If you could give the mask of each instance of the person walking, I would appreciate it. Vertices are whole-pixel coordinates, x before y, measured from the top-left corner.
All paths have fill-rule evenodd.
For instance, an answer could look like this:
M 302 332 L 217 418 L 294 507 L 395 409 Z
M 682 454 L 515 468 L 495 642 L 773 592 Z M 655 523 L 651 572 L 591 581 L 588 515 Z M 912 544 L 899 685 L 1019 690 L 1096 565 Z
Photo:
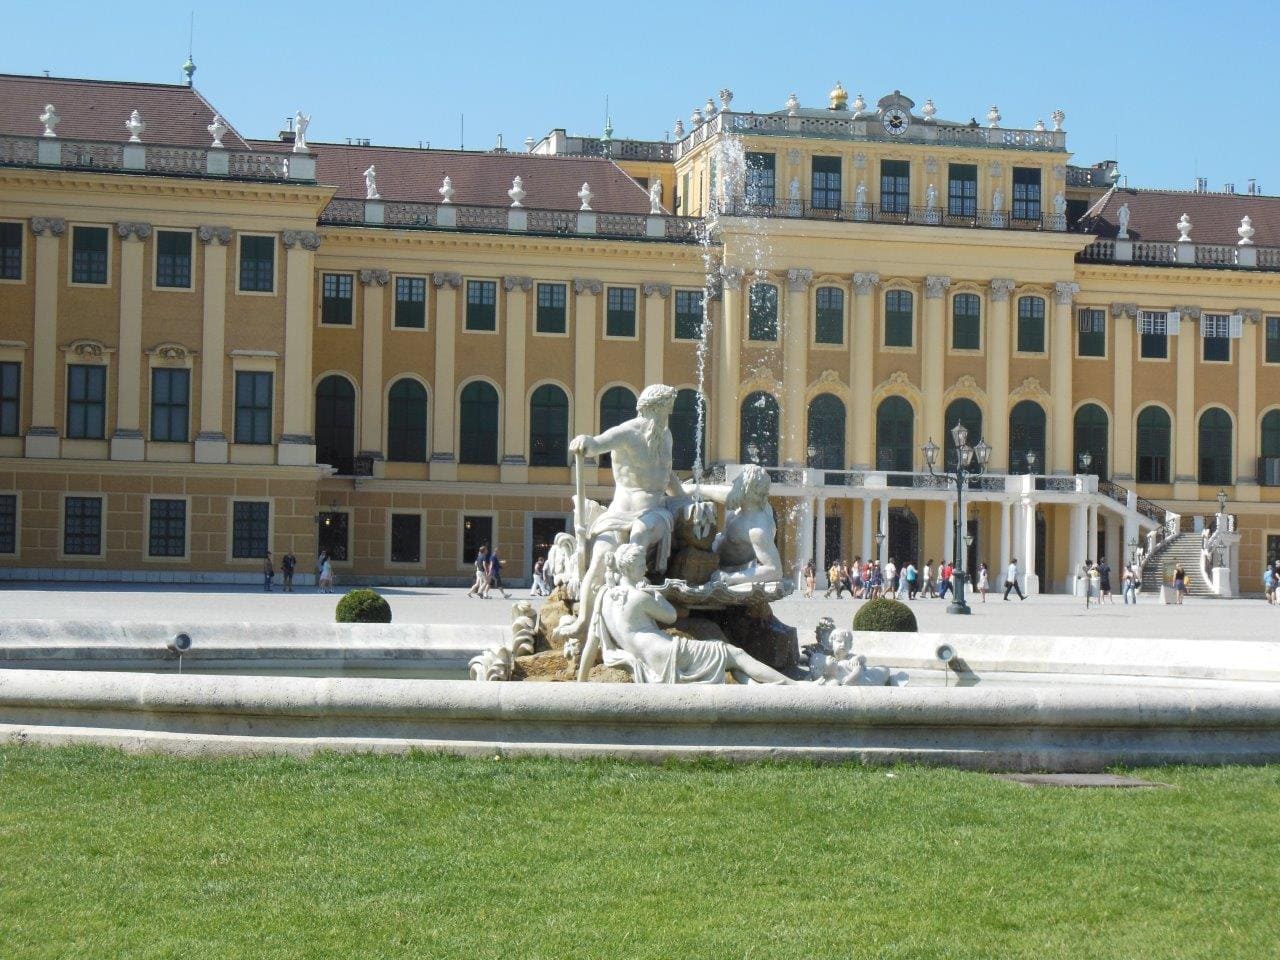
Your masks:
M 1021 601 L 1027 599 L 1022 592 L 1018 583 L 1018 571 L 1017 558 L 1012 558 L 1007 570 L 1005 582 L 1004 600 L 1008 602 L 1010 590 L 1016 592 Z
M 272 558 L 271 552 L 267 551 L 264 558 L 263 565 L 264 587 L 265 592 L 272 592 L 272 586 L 275 573 Z
M 884 581 L 883 592 L 886 597 L 893 597 L 897 595 L 899 584 L 899 575 L 897 566 L 894 558 L 890 557 L 887 564 L 884 569 Z
M 805 599 L 812 599 L 816 583 L 815 567 L 812 558 L 806 564 L 803 571 L 804 593 Z
M 499 557 L 495 547 L 489 554 L 489 567 L 488 588 L 491 589 L 497 588 L 502 594 L 504 599 L 510 599 L 510 594 L 506 591 L 501 578 L 501 569 L 503 562 Z
M 478 550 L 474 562 L 475 579 L 472 587 L 467 596 L 476 596 L 484 599 L 487 593 L 488 577 L 488 544 L 482 544 Z
M 989 588 L 989 573 L 987 565 L 984 562 L 980 564 L 978 584 L 978 590 L 981 595 L 983 604 L 987 601 L 987 595 Z
M 933 559 L 929 557 L 924 567 L 920 590 L 921 595 L 926 598 L 934 598 L 937 596 L 934 578 L 934 572 Z
M 535 562 L 533 570 L 530 596 L 546 596 L 549 592 L 546 586 L 544 569 L 545 567 L 545 561 L 543 557 L 538 557 Z
M 913 561 L 909 561 L 905 571 L 905 576 L 907 596 L 908 600 L 915 600 L 918 592 L 919 573 Z
M 330 558 L 326 552 L 323 556 L 319 578 L 320 592 L 329 594 L 333 593 L 334 577 Z
M 1183 600 L 1188 591 L 1186 580 L 1186 571 L 1182 564 L 1178 563 L 1175 567 L 1174 574 L 1174 582 L 1175 604 L 1179 605 L 1183 605 Z
M 1111 569 L 1104 556 L 1098 560 L 1097 568 L 1100 592 L 1099 602 L 1107 601 L 1114 604 L 1114 599 L 1112 594 L 1111 575 Z
M 1137 600 L 1137 585 L 1138 581 L 1135 569 L 1135 565 L 1129 565 L 1124 568 L 1122 580 L 1122 599 L 1124 605 L 1128 605 L 1132 597 L 1132 601 L 1136 606 Z
M 322 548 L 316 559 L 316 583 L 318 592 L 323 592 L 321 589 L 321 578 L 324 566 L 327 559 L 327 551 Z
M 1264 569 L 1262 580 L 1264 588 L 1264 595 L 1269 605 L 1274 605 L 1275 599 L 1274 593 L 1275 589 L 1275 575 L 1272 565 L 1267 565 Z
M 944 561 L 939 569 L 937 589 L 937 597 L 945 600 L 948 590 L 952 590 L 954 599 L 954 585 L 952 581 L 954 573 L 954 568 L 951 561 Z
M 290 551 L 285 554 L 281 561 L 282 585 L 282 592 L 293 593 L 293 578 L 297 560 L 296 556 Z
M 842 578 L 840 565 L 838 561 L 833 561 L 827 572 L 828 586 L 824 594 L 824 598 L 829 598 L 833 590 L 837 590 L 837 600 L 840 596 L 839 591 L 841 586 Z

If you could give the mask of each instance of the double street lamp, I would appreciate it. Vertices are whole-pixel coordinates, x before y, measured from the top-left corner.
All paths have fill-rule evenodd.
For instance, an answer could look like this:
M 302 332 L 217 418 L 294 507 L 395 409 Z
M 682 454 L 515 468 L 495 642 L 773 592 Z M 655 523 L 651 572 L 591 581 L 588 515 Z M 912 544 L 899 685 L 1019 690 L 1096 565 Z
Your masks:
M 964 598 L 965 581 L 964 558 L 966 551 L 962 549 L 962 543 L 967 546 L 972 542 L 968 534 L 962 539 L 960 531 L 965 518 L 963 504 L 963 490 L 968 479 L 983 474 L 993 452 L 989 444 L 980 439 L 973 447 L 968 444 L 969 431 L 959 420 L 951 431 L 957 460 L 954 472 L 936 473 L 934 467 L 940 449 L 930 438 L 921 448 L 931 476 L 956 483 L 956 510 L 953 525 L 953 556 L 955 560 L 955 568 L 953 572 L 953 599 L 945 611 L 950 614 L 970 614 L 970 609 Z M 1029 465 L 1034 462 L 1029 455 Z

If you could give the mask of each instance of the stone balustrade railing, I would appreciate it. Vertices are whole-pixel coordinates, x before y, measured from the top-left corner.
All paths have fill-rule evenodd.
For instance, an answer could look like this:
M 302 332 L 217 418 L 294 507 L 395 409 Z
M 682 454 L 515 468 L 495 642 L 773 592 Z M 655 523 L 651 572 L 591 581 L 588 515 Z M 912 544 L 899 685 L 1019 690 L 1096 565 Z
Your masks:
M 315 158 L 313 154 L 239 150 L 228 148 L 197 148 L 162 144 L 82 140 L 57 137 L 33 137 L 0 135 L 0 165 L 134 173 L 143 173 L 253 180 L 315 182 Z
M 1280 270 L 1280 249 L 1237 244 L 1210 244 L 1191 242 L 1165 242 L 1099 238 L 1084 248 L 1077 256 L 1078 262 L 1093 263 L 1127 263 L 1164 266 L 1194 266 L 1219 269 L 1224 268 L 1251 269 L 1271 271 Z
M 946 495 L 954 495 L 955 479 L 922 471 L 834 470 L 819 468 L 782 467 L 765 467 L 774 487 L 790 488 L 773 491 L 784 495 L 798 495 L 806 488 L 817 494 L 819 488 L 828 488 L 826 493 L 834 495 L 830 488 L 857 488 L 869 491 L 908 488 L 919 492 L 934 491 Z M 968 477 L 965 486 L 967 494 L 1018 495 L 1029 493 L 1096 495 L 1117 499 L 1099 488 L 1099 477 L 1092 475 L 1035 475 L 994 473 Z M 743 464 L 729 464 L 725 466 L 725 481 L 732 481 L 743 469 Z

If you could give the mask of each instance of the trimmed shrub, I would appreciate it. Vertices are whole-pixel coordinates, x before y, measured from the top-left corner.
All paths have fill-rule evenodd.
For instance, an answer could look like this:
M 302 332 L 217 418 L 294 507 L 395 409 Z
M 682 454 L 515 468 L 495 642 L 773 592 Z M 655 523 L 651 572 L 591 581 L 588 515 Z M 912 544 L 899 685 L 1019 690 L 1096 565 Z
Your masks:
M 391 609 L 388 602 L 374 590 L 363 588 L 350 591 L 339 600 L 336 609 L 336 622 L 345 623 L 390 623 L 392 619 Z
M 892 598 L 879 598 L 868 601 L 857 612 L 853 621 L 853 630 L 858 631 L 903 632 L 918 632 L 917 622 L 913 612 L 905 603 Z

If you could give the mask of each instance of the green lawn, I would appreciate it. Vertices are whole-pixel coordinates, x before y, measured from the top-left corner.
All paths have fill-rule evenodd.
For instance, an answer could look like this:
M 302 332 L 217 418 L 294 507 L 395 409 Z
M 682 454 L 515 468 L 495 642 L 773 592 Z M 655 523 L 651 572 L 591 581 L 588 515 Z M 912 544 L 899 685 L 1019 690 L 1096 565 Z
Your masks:
M 1174 786 L 1165 790 L 1037 790 L 985 776 L 942 770 L 786 765 L 656 767 L 611 763 L 369 756 L 211 761 L 127 756 L 104 750 L 0 749 L 0 958 L 483 958 L 1036 958 L 1270 958 L 1280 953 L 1280 768 L 1150 770 L 1143 775 Z

